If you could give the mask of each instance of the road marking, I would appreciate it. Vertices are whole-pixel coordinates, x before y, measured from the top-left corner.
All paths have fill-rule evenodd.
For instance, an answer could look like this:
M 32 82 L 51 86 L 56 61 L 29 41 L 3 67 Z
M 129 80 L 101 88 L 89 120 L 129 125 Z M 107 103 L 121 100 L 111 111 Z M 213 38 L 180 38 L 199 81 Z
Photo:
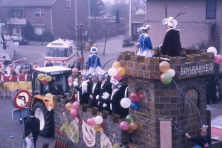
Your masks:
M 31 51 L 34 52 L 41 54 L 43 56 L 39 59 L 34 61 L 38 62 L 42 60 L 44 58 L 45 54 L 42 53 L 37 51 Z M 29 51 L 31 50 L 22 49 L 23 51 L 26 50 L 24 51 Z M 29 62 L 31 63 L 35 62 L 33 61 L 34 62 Z

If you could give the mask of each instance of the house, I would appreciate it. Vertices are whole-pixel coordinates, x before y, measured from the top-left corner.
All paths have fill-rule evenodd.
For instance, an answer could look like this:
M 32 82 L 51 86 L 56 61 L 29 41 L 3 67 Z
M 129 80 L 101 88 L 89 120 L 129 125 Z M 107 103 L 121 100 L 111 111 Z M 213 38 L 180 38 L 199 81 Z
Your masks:
M 64 38 L 75 39 L 77 27 L 77 24 L 83 24 L 88 25 L 88 7 L 87 3 L 83 0 L 20 0 L 19 2 L 16 0 L 3 0 L 0 3 L 0 17 L 2 22 L 5 22 L 6 26 L 4 27 L 4 31 L 11 35 L 22 35 L 25 30 L 24 29 L 25 25 L 29 22 L 33 27 L 36 34 L 40 35 L 44 32 L 50 33 L 56 38 L 60 37 Z
M 168 16 L 175 17 L 179 11 L 188 12 L 176 18 L 178 22 L 177 28 L 180 29 L 181 43 L 183 47 L 192 47 L 196 46 L 205 49 L 210 46 L 216 47 L 219 51 L 222 44 L 221 37 L 221 30 L 222 32 L 221 25 L 221 0 L 179 0 L 170 0 L 168 4 L 167 12 Z M 140 16 L 142 15 L 132 15 L 131 18 L 132 22 L 131 23 L 131 31 L 132 35 L 131 37 L 132 41 L 136 41 L 140 35 L 139 29 L 142 25 L 142 21 L 146 20 L 145 21 L 152 26 L 149 33 L 151 37 L 154 46 L 157 47 L 162 43 L 164 36 L 166 32 L 166 27 L 162 23 L 162 21 L 165 17 L 165 6 L 166 0 L 143 0 L 146 4 L 146 15 Z M 125 38 L 129 38 L 129 30 L 125 34 Z M 129 17 L 126 17 L 126 25 L 129 24 Z

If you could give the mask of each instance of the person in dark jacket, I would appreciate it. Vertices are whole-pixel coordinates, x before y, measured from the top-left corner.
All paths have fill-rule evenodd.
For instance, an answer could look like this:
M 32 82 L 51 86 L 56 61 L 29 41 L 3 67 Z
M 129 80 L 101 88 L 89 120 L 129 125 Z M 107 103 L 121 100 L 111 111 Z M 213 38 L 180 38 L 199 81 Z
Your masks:
M 167 27 L 167 32 L 165 36 L 161 47 L 160 46 L 161 50 L 161 54 L 163 55 L 167 55 L 173 57 L 180 56 L 180 54 L 182 49 L 180 39 L 180 33 L 178 29 L 176 29 L 176 27 L 178 23 L 173 17 L 170 17 L 165 19 L 161 22 Z
M 35 114 L 35 113 L 32 109 L 30 112 L 30 117 L 26 120 L 25 125 L 25 131 L 29 131 L 28 130 L 32 131 L 34 146 L 36 148 L 36 142 L 38 138 L 38 136 L 40 132 L 40 120 L 34 116 Z
M 48 67 L 53 66 L 53 65 L 50 60 L 48 60 L 45 66 L 46 67 Z
M 92 107 L 97 107 L 98 100 L 96 100 L 96 95 L 98 98 L 101 85 L 101 82 L 98 81 L 98 74 L 94 73 L 92 75 L 92 79 L 91 86 L 92 92 L 91 90 L 92 94 L 90 96 L 89 102 L 89 106 Z
M 120 89 L 122 86 L 122 84 L 120 82 L 113 78 L 111 78 L 110 82 L 112 85 L 112 92 L 110 97 L 108 97 L 110 98 L 105 101 L 110 103 L 110 113 L 112 114 L 116 114 L 121 116 L 121 118 L 125 117 L 127 116 L 123 113 L 125 113 L 125 109 L 122 107 L 120 103 L 122 98 L 124 97 L 123 94 L 122 90 Z M 128 110 L 127 108 L 126 110 Z
M 100 73 L 99 76 L 99 80 L 101 83 L 101 87 L 99 92 L 99 96 L 98 96 L 95 98 L 100 100 L 98 102 L 97 106 L 98 105 L 100 110 L 103 110 L 110 111 L 110 107 L 109 103 L 106 103 L 106 98 L 107 100 L 110 96 L 111 92 L 112 92 L 110 83 L 107 80 L 107 72 L 104 72 L 104 71 Z
M 82 82 L 80 86 L 78 86 L 78 79 L 75 79 L 74 83 L 73 83 L 76 90 L 79 91 L 80 99 L 80 104 L 88 104 L 89 98 L 89 97 L 92 93 L 91 92 L 91 85 L 89 81 L 89 74 L 88 74 L 84 72 L 82 74 Z
M 187 133 L 185 133 L 185 135 L 189 140 L 190 138 L 190 141 L 195 143 L 202 148 L 209 148 L 211 145 L 211 138 L 208 134 L 207 136 L 207 127 L 209 126 L 204 126 L 203 124 L 203 127 L 199 129 L 200 136 L 196 137 L 192 137 Z

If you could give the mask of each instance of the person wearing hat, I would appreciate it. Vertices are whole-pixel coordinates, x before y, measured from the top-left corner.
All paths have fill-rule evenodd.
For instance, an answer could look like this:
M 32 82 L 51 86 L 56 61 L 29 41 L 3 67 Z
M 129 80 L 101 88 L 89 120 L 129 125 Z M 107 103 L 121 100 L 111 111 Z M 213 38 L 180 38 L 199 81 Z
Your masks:
M 98 104 L 99 109 L 102 110 L 110 111 L 110 107 L 108 102 L 107 104 L 106 101 L 109 97 L 112 91 L 111 88 L 110 84 L 107 80 L 106 75 L 107 77 L 107 72 L 103 71 L 99 74 L 99 80 L 101 83 L 100 92 L 99 90 L 99 95 L 96 96 L 96 98 L 98 101 L 97 106 Z
M 98 51 L 99 50 L 95 47 L 91 47 L 91 56 L 88 57 L 88 62 L 87 62 L 90 74 L 92 72 L 96 72 L 101 71 L 101 64 L 99 56 L 97 55 Z
M 152 42 L 150 37 L 149 34 L 148 35 L 150 29 L 150 25 L 143 25 L 140 29 L 142 33 L 139 38 L 139 45 L 140 45 L 139 49 L 137 53 L 137 55 L 139 55 L 147 57 L 152 57 L 154 53 L 153 50 Z
M 33 69 L 39 68 L 39 67 L 36 61 L 33 63 Z
M 91 92 L 91 85 L 89 81 L 89 74 L 85 72 L 83 72 L 82 75 L 82 82 L 80 86 L 78 86 L 78 79 L 75 79 L 74 83 L 73 83 L 76 90 L 79 91 L 80 97 L 79 95 L 80 99 L 80 104 L 88 104 L 89 98 L 89 97 L 92 93 Z
M 161 54 L 163 55 L 167 55 L 173 57 L 180 56 L 181 51 L 182 49 L 180 39 L 180 30 L 176 29 L 176 27 L 178 23 L 173 17 L 167 17 L 169 18 L 165 18 L 162 22 L 167 28 L 167 32 L 164 38 L 162 45 L 160 46 L 161 50 Z
M 202 128 L 199 129 L 199 132 L 200 136 L 196 137 L 192 137 L 187 133 L 185 133 L 185 135 L 189 140 L 190 138 L 190 141 L 195 143 L 198 144 L 199 147 L 204 148 L 209 148 L 211 145 L 211 138 L 208 134 L 207 136 L 207 128 L 208 126 L 203 125 Z
M 92 82 L 90 82 L 91 84 L 92 94 L 90 95 L 89 104 L 90 107 L 97 107 L 98 100 L 96 100 L 96 96 L 99 95 L 100 88 L 101 86 L 101 82 L 98 81 L 98 74 L 94 73 L 93 72 L 91 78 L 92 76 Z

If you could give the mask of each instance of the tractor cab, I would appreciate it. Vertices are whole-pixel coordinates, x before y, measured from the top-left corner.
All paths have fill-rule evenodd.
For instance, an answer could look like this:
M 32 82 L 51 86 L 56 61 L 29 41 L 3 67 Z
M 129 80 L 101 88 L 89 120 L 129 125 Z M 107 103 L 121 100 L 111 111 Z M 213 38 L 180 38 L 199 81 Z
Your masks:
M 54 104 L 54 99 L 56 96 L 59 97 L 64 97 L 66 93 L 70 92 L 69 91 L 69 87 L 67 79 L 71 75 L 72 71 L 70 68 L 68 68 L 60 66 L 53 66 L 51 67 L 42 67 L 34 69 L 33 68 L 32 75 L 32 90 L 31 95 L 32 100 L 30 108 L 35 111 L 35 115 L 40 121 L 40 135 L 45 137 L 52 136 L 54 131 L 54 110 L 53 112 Z M 51 103 L 47 96 L 49 93 L 53 99 Z M 40 73 L 42 77 L 41 79 L 40 77 Z

